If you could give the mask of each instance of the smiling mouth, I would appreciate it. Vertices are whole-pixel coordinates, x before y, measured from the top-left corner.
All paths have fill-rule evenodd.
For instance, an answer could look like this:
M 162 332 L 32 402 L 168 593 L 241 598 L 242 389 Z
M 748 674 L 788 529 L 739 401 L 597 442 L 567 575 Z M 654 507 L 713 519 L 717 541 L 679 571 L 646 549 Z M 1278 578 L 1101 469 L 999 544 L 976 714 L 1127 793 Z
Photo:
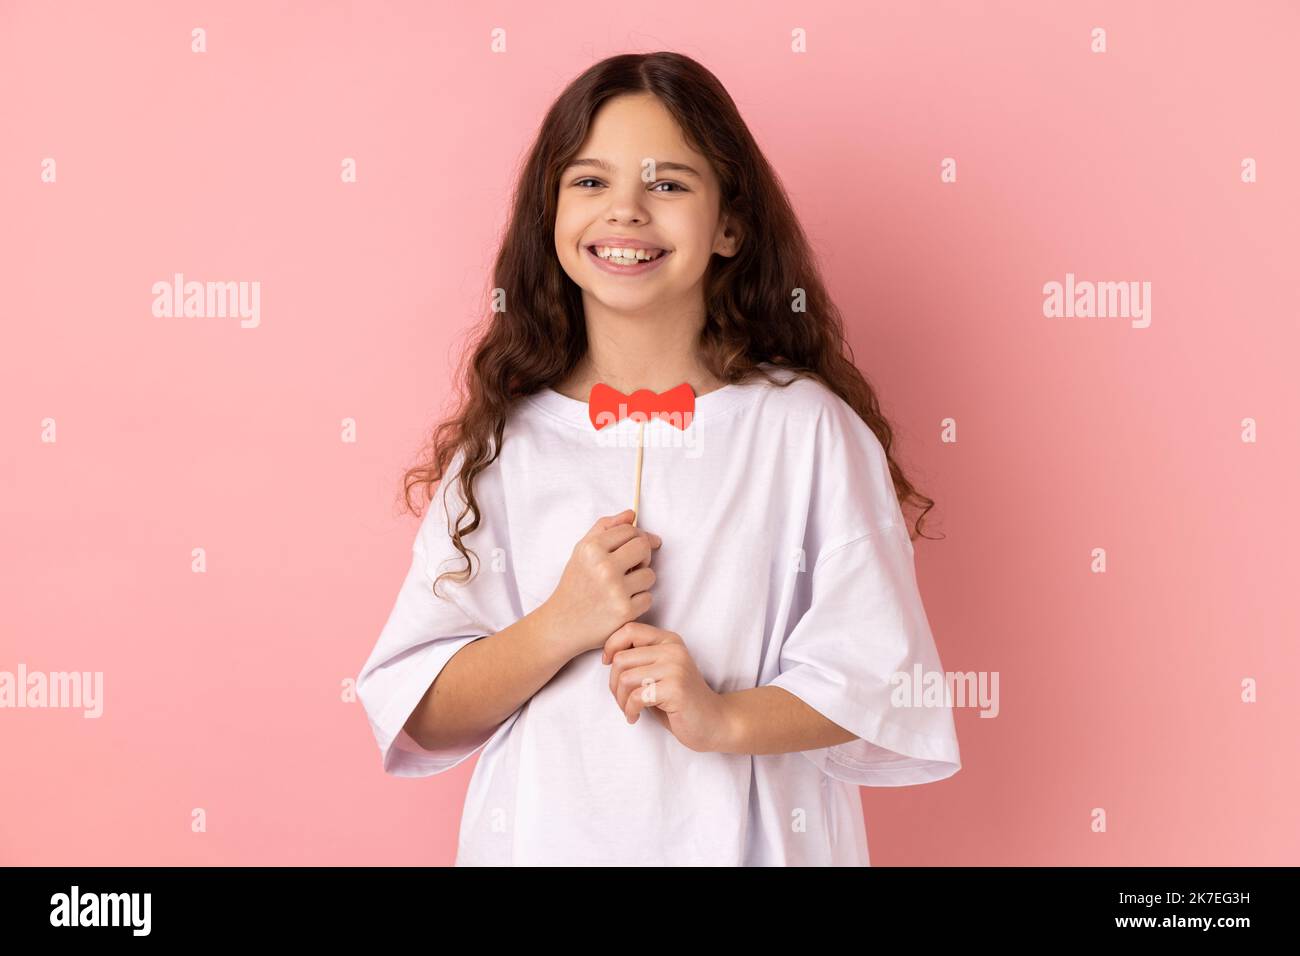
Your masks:
M 658 260 L 669 254 L 671 250 L 656 249 L 652 250 L 634 249 L 590 245 L 585 247 L 593 256 L 608 264 L 623 267 L 633 267 Z

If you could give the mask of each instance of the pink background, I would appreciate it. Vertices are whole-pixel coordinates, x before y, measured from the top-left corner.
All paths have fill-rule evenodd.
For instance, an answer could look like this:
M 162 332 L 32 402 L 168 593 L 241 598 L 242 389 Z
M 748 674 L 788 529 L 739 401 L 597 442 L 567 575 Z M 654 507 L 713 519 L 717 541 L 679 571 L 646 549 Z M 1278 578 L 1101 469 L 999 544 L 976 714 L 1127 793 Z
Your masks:
M 598 4 L 48 3 L 0 2 L 0 205 L 5 344 L 0 354 L 3 543 L 0 669 L 104 671 L 105 712 L 0 710 L 0 861 L 12 864 L 448 864 L 472 763 L 418 782 L 385 776 L 361 704 L 341 699 L 374 643 L 408 565 L 415 521 L 395 507 L 401 475 L 448 399 L 448 373 L 480 311 L 515 172 L 545 109 L 571 77 L 607 54 L 673 49 L 701 59 L 726 85 L 791 193 L 849 323 L 858 363 L 877 387 L 945 541 L 916 543 L 922 591 L 946 669 L 999 672 L 1000 716 L 956 712 L 964 770 L 938 785 L 863 791 L 873 864 L 1296 864 L 1298 609 L 1297 231 L 1300 141 L 1293 115 L 1300 16 L 1292 3 L 662 3 L 641 11 Z M 234 318 L 154 318 L 151 284 L 178 271 L 193 279 L 261 282 L 261 326 L 244 330 Z M 1152 282 L 1152 320 L 1044 318 L 1042 285 L 1070 273 L 1087 280 Z M 1107 29 L 1109 53 L 1089 52 L 1092 27 Z M 190 53 L 192 27 L 207 28 L 208 53 Z M 208 573 L 190 572 L 192 547 L 207 549 Z M 939 182 L 942 158 L 957 159 L 958 182 Z M 1108 573 L 1090 572 L 1092 548 L 1107 549 Z M 791 53 L 790 31 L 807 29 L 808 53 Z M 507 53 L 489 52 L 492 28 L 507 30 Z M 1258 161 L 1258 183 L 1241 183 L 1242 158 Z M 1106 808 L 1108 832 L 1090 831 L 1091 808 Z M 1258 421 L 1258 443 L 1240 441 L 1242 418 Z M 340 182 L 343 158 L 356 158 L 359 182 Z M 1240 701 L 1244 677 L 1258 681 L 1258 703 Z M 57 160 L 57 184 L 40 182 L 44 158 Z M 44 418 L 57 420 L 57 444 L 39 440 Z M 939 441 L 946 417 L 958 423 L 957 444 Z M 340 440 L 342 419 L 357 420 L 357 443 Z M 194 807 L 207 811 L 207 832 L 190 832 Z

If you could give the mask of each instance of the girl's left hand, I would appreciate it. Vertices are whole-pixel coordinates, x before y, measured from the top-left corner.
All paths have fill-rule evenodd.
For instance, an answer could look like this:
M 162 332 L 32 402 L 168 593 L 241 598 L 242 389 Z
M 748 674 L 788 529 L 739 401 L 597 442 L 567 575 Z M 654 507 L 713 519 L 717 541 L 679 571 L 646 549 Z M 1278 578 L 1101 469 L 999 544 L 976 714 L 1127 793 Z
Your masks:
M 688 748 L 700 752 L 722 750 L 728 737 L 729 717 L 723 697 L 707 685 L 680 636 L 676 633 L 633 620 L 613 632 L 604 645 L 603 661 L 611 666 L 609 686 L 629 723 L 635 723 L 642 709 L 647 709 Z

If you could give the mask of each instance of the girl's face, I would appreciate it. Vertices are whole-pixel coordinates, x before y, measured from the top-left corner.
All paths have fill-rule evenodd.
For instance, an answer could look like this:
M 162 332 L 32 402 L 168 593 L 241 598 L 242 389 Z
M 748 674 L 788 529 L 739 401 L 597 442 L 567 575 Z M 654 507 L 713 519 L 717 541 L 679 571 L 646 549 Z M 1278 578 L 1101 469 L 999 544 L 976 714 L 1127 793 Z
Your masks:
M 594 306 L 625 313 L 640 313 L 667 308 L 698 308 L 702 302 L 702 277 L 713 254 L 734 255 L 740 240 L 720 217 L 720 188 L 709 162 L 686 144 L 676 121 L 653 94 L 628 94 L 609 100 L 597 112 L 586 140 L 560 178 L 555 234 L 556 251 L 564 271 L 582 290 L 589 316 Z M 617 249 L 644 248 L 635 265 L 623 257 L 601 259 L 597 250 L 608 254 L 610 246 Z M 653 261 L 639 261 L 654 250 L 661 250 Z

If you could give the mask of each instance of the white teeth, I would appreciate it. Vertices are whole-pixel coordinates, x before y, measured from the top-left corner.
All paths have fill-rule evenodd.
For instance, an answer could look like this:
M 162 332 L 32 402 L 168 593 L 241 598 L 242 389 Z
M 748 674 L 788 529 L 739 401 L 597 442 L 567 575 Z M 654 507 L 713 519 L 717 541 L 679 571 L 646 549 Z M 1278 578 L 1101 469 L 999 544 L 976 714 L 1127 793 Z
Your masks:
M 634 249 L 604 246 L 595 248 L 598 256 L 619 265 L 629 265 L 652 260 L 663 254 L 663 250 Z

